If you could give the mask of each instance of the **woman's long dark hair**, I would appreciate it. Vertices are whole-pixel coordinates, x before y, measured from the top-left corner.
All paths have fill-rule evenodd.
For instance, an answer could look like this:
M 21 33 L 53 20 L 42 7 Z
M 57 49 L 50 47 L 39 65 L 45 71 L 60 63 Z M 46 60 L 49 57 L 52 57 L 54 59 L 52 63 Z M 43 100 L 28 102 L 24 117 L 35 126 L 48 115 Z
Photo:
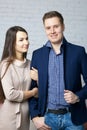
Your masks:
M 1 81 L 1 80 L 4 76 L 9 66 L 14 60 L 16 57 L 15 47 L 16 41 L 16 35 L 18 31 L 20 31 L 24 32 L 28 35 L 27 31 L 22 27 L 18 26 L 14 26 L 10 28 L 7 30 L 5 41 L 4 47 L 1 59 L 1 62 L 6 59 L 7 59 L 6 62 L 7 62 L 7 66 L 5 71 L 2 77 L 0 75 L 0 103 L 2 103 L 4 101 L 5 97 L 2 86 Z M 26 51 L 23 55 L 25 59 L 27 55 L 27 52 Z

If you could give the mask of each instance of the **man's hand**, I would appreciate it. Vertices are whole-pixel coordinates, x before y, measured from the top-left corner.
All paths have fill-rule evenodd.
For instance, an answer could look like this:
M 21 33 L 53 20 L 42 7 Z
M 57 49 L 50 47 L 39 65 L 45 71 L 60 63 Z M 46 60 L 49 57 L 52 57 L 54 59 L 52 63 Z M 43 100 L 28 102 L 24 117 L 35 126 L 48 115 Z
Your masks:
M 36 126 L 37 130 L 51 130 L 51 127 L 47 126 L 44 122 L 44 117 L 37 117 L 33 118 L 34 125 Z
M 71 91 L 67 90 L 64 90 L 64 98 L 66 102 L 70 104 L 75 104 L 73 103 L 79 102 L 79 100 L 78 96 Z

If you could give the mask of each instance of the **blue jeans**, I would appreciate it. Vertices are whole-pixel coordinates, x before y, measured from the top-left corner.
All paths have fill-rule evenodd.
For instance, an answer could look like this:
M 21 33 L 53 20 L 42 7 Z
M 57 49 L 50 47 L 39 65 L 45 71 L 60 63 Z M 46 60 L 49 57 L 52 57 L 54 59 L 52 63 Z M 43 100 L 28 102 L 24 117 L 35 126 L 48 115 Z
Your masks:
M 67 112 L 69 113 L 67 113 L 63 115 L 61 114 L 62 115 L 58 114 L 59 115 L 51 113 L 46 113 L 45 116 L 45 123 L 53 129 L 51 130 L 84 130 L 84 127 L 81 125 L 78 126 L 72 123 L 71 118 L 71 113 Z

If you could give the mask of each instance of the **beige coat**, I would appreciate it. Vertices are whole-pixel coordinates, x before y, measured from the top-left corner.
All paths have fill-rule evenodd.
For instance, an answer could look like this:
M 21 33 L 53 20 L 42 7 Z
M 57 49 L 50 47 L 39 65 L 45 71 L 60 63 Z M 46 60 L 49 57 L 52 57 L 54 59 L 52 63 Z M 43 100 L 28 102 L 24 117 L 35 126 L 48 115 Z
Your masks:
M 29 72 L 30 70 L 30 62 L 31 61 L 27 60 L 23 62 L 21 62 L 17 60 L 12 64 L 10 65 L 3 79 L 2 80 L 3 89 L 5 94 L 6 98 L 3 105 L 0 108 L 0 130 L 29 130 L 29 112 L 28 101 L 23 101 L 23 92 L 24 90 L 28 90 L 30 86 L 31 81 Z M 5 61 L 4 61 L 1 73 L 2 76 L 3 74 L 5 69 L 6 63 Z

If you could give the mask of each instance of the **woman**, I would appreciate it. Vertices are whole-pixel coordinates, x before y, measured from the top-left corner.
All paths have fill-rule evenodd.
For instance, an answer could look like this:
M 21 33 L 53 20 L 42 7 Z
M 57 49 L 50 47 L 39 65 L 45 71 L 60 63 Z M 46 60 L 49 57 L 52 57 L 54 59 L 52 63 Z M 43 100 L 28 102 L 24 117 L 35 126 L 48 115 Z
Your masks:
M 29 45 L 28 38 L 28 34 L 24 28 L 18 26 L 14 26 L 7 30 L 4 48 L 1 60 L 0 69 L 1 67 L 0 73 L 1 71 L 0 78 L 1 76 L 0 93 L 2 90 L 0 102 L 3 102 L 3 103 L 0 108 L 0 130 L 29 130 L 29 116 L 28 111 L 29 111 L 27 99 L 33 96 L 36 96 L 38 92 L 38 90 L 37 88 L 30 90 L 29 89 L 31 83 L 30 72 L 30 60 L 27 60 L 26 58 Z M 4 102 L 3 101 L 4 98 Z

